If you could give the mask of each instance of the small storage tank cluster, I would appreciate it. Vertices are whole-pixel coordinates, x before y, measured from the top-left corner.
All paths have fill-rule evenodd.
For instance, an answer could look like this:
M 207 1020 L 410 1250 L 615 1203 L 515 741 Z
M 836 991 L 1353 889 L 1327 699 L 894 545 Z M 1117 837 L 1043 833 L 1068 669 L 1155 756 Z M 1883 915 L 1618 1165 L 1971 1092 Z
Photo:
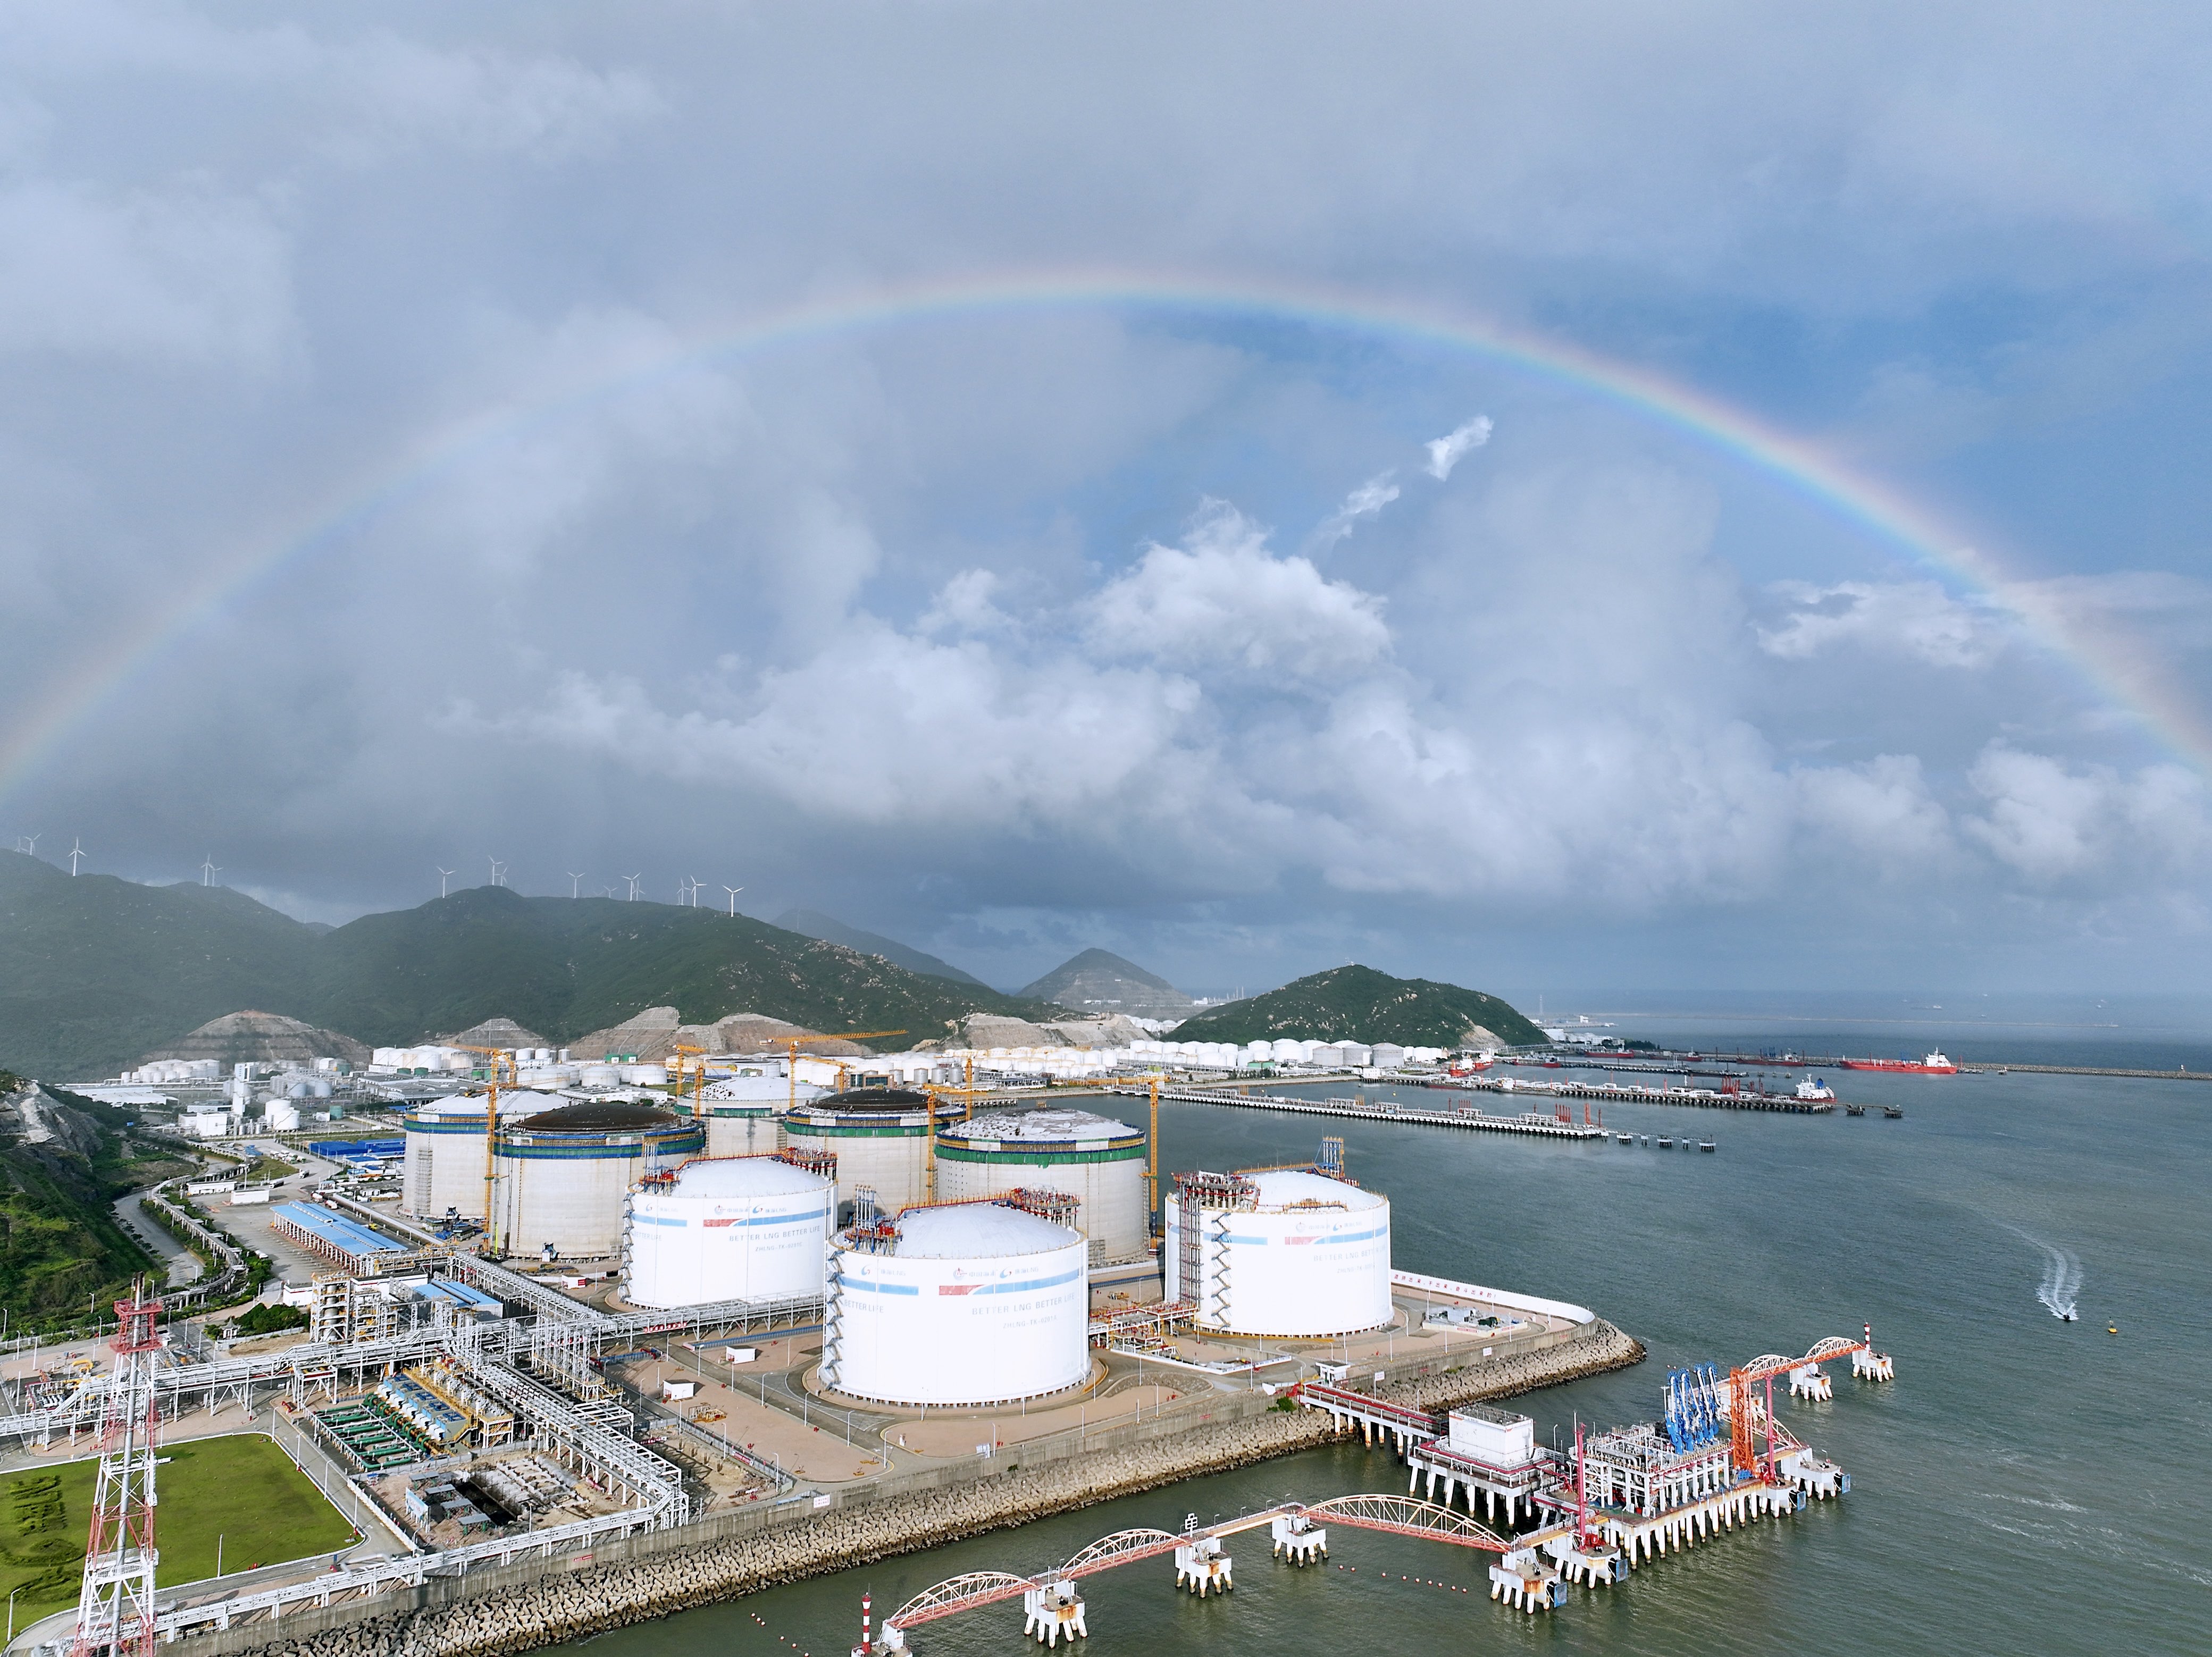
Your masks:
M 835 1187 L 831 1178 L 769 1155 L 694 1159 L 665 1175 L 647 1179 L 630 1194 L 624 1252 L 623 1297 L 636 1306 L 672 1308 L 740 1299 L 762 1301 L 823 1294 L 826 1243 L 834 1217 Z
M 706 1155 L 711 1157 L 738 1156 L 771 1152 L 778 1149 L 778 1116 L 794 1098 L 805 1104 L 822 1096 L 829 1090 L 804 1082 L 795 1083 L 781 1076 L 744 1075 L 707 1082 L 697 1096 L 680 1096 L 672 1102 L 677 1113 L 699 1120 L 706 1130 Z
M 462 1217 L 482 1222 L 485 1210 L 485 1094 L 463 1094 L 428 1102 L 408 1114 L 403 1121 L 404 1144 L 401 1193 L 402 1213 L 441 1221 L 451 1208 Z M 501 1121 L 538 1114 L 561 1104 L 556 1097 L 525 1089 L 504 1089 L 499 1095 L 498 1113 Z
M 927 1200 L 928 1138 L 933 1107 L 927 1095 L 899 1088 L 852 1089 L 802 1103 L 785 1118 L 785 1136 L 790 1147 L 836 1156 L 840 1205 L 852 1201 L 857 1187 L 872 1187 L 879 1210 L 888 1213 Z M 961 1106 L 947 1100 L 933 1108 L 940 1127 L 960 1118 Z
M 665 1110 L 625 1102 L 607 1101 L 567 1105 L 508 1123 L 503 1115 L 497 1130 L 492 1241 L 506 1254 L 536 1255 L 548 1249 L 568 1258 L 599 1258 L 617 1253 L 622 1239 L 628 1192 L 640 1179 L 665 1172 L 702 1150 L 705 1135 L 698 1126 Z
M 830 1244 L 821 1380 L 848 1395 L 902 1405 L 972 1405 L 999 1404 L 1060 1391 L 1081 1383 L 1089 1375 L 1087 1249 L 1080 1233 L 1038 1216 L 992 1202 L 926 1207 L 841 1232 Z
M 1050 1188 L 1077 1199 L 1075 1225 L 1086 1236 L 1094 1264 L 1136 1259 L 1148 1248 L 1145 1187 L 1146 1145 L 1144 1131 L 1119 1121 L 1075 1108 L 1045 1108 L 1022 1113 L 996 1113 L 944 1126 L 939 1130 L 937 1196 L 945 1202 L 993 1199 L 1018 1189 Z
M 1318 1171 L 1273 1170 L 1231 1174 L 1178 1174 L 1175 1198 L 1168 1205 L 1164 1255 L 1166 1299 L 1194 1302 L 1196 1326 L 1243 1334 L 1294 1337 L 1334 1336 L 1381 1327 L 1392 1316 L 1389 1210 L 1386 1198 Z

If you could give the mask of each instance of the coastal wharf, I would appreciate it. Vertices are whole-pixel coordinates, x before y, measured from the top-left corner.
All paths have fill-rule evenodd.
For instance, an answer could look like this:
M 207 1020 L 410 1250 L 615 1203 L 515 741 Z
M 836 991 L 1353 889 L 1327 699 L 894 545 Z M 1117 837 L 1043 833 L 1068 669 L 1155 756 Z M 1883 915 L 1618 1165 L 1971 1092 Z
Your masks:
M 1813 1114 L 1831 1113 L 1837 1102 L 1805 1100 L 1785 1095 L 1692 1088 L 1655 1088 L 1622 1084 L 1480 1077 L 1469 1079 L 1407 1081 L 1399 1084 L 1433 1089 L 1519 1094 L 1532 1093 L 1549 1097 L 1660 1104 L 1694 1108 Z
M 1373 1103 L 1360 1098 L 1318 1100 L 1260 1095 L 1237 1090 L 1162 1086 L 1158 1096 L 1164 1101 L 1507 1133 L 1535 1138 L 1579 1141 L 1606 1138 L 1606 1130 L 1595 1124 L 1574 1122 L 1562 1114 L 1548 1116 L 1532 1112 L 1510 1117 L 1487 1114 L 1476 1107 L 1440 1111 L 1390 1103 Z M 1101 1090 L 1109 1094 L 1135 1098 L 1150 1097 L 1150 1089 L 1116 1084 Z M 1394 1077 L 1390 1085 L 1438 1086 L 1442 1083 L 1404 1083 Z M 1599 1092 L 1591 1096 L 1615 1096 Z

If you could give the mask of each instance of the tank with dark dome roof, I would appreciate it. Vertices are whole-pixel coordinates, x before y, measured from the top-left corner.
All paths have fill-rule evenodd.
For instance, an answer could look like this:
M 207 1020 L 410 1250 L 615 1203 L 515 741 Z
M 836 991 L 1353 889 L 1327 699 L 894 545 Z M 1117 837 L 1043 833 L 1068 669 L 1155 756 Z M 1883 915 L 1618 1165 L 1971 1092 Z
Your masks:
M 786 1138 L 792 1149 L 836 1156 L 840 1208 L 850 1204 L 859 1186 L 874 1190 L 878 1209 L 887 1213 L 927 1200 L 928 1142 L 933 1115 L 939 1127 L 961 1118 L 964 1108 L 957 1098 L 942 1098 L 933 1104 L 929 1095 L 908 1089 L 877 1086 L 852 1089 L 799 1104 L 785 1116 Z
M 611 1132 L 634 1132 L 678 1125 L 678 1119 L 673 1112 L 630 1101 L 590 1101 L 562 1106 L 532 1115 L 514 1125 L 518 1129 L 539 1133 L 598 1133 Z
M 564 1105 L 499 1126 L 495 1153 L 493 1246 L 508 1255 L 588 1259 L 610 1258 L 620 1249 L 626 1193 L 641 1178 L 671 1170 L 705 1149 L 702 1126 L 657 1107 L 625 1100 L 592 1100 Z

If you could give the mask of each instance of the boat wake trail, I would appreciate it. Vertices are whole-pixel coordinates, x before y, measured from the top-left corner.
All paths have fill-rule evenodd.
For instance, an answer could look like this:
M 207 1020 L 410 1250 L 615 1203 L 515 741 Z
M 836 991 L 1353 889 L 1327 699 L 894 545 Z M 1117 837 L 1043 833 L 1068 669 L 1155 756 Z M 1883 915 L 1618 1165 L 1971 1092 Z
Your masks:
M 2070 1321 L 2075 1319 L 2077 1298 L 2084 1279 L 2081 1259 L 2069 1250 L 2056 1247 L 2015 1226 L 2007 1228 L 2038 1249 L 2044 1255 L 2044 1272 L 2036 1292 L 2037 1298 L 2057 1319 Z

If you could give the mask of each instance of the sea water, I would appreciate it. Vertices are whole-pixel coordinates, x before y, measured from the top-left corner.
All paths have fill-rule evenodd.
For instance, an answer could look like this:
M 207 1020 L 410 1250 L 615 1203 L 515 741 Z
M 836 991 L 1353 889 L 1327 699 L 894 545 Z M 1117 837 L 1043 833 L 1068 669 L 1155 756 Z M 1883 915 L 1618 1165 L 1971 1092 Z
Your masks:
M 1903 1105 L 1905 1117 L 1770 1114 L 1611 1103 L 1602 1108 L 1609 1129 L 1717 1140 L 1717 1153 L 1582 1143 L 1190 1106 L 1162 1107 L 1164 1167 L 1226 1168 L 1310 1156 L 1322 1132 L 1343 1134 L 1350 1175 L 1390 1197 L 1399 1266 L 1589 1304 L 1648 1344 L 1642 1366 L 1515 1399 L 1547 1442 L 1571 1442 L 1574 1423 L 1651 1420 L 1668 1365 L 1793 1352 L 1870 1321 L 1898 1379 L 1863 1384 L 1834 1363 L 1832 1403 L 1777 1400 L 1786 1425 L 1852 1476 L 1850 1496 L 1700 1544 L 1532 1619 L 1486 1599 L 1486 1555 L 1336 1527 L 1328 1565 L 1299 1570 L 1270 1563 L 1265 1530 L 1234 1539 L 1237 1592 L 1201 1603 L 1173 1592 L 1171 1563 L 1155 1559 L 1085 1580 L 1092 1656 L 1192 1657 L 1223 1650 L 1426 1652 L 1542 1649 L 1663 1657 L 1823 1650 L 2023 1654 L 2212 1651 L 2212 1083 L 1990 1073 L 1940 1078 L 1843 1073 L 1830 1076 L 1844 1099 Z M 840 1657 L 857 1639 L 860 1593 L 872 1590 L 878 1624 L 914 1592 L 964 1570 L 1040 1571 L 1115 1529 L 1206 1521 L 1286 1500 L 1407 1488 L 1406 1466 L 1387 1452 L 1341 1444 L 599 1636 L 592 1657 Z M 1012 1653 L 1021 1641 L 1019 1600 L 917 1627 L 911 1643 L 925 1657 Z M 2051 1249 L 2075 1261 L 2079 1321 L 2062 1323 L 2044 1303 Z M 1820 1033 L 1738 1030 L 1743 1045 L 1822 1046 Z M 2052 1062 L 2128 1062 L 2096 1051 L 2051 1050 Z

